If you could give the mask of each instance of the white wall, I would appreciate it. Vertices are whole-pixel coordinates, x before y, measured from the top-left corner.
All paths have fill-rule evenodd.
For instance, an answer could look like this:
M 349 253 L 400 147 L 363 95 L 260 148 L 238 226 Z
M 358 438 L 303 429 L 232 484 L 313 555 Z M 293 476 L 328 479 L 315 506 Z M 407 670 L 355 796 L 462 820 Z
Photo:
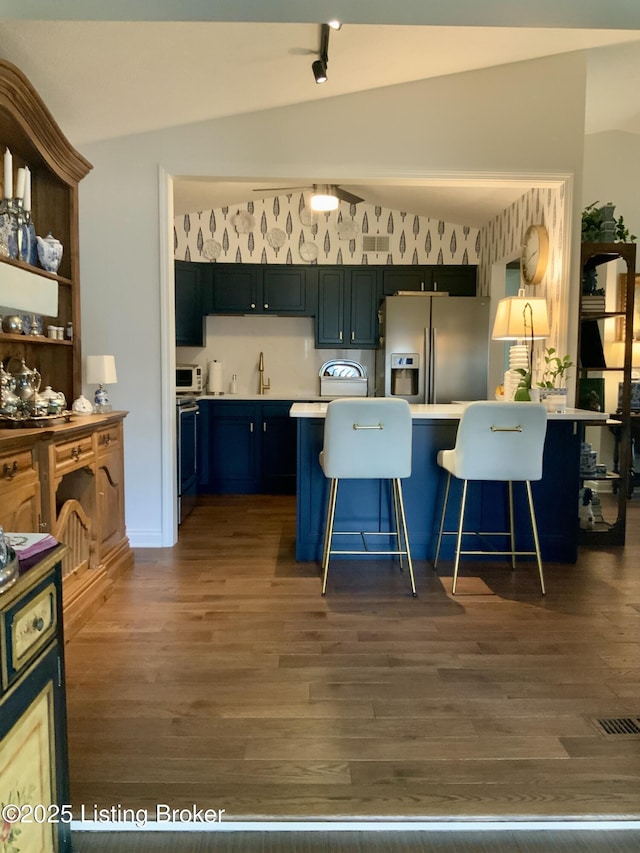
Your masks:
M 114 406 L 131 411 L 125 423 L 126 507 L 128 532 L 134 546 L 168 544 L 168 531 L 162 531 L 162 501 L 174 479 L 170 460 L 163 464 L 161 452 L 163 431 L 173 430 L 172 376 L 162 377 L 162 346 L 173 346 L 172 340 L 161 341 L 159 166 L 172 175 L 205 175 L 225 177 L 345 179 L 470 174 L 528 176 L 532 174 L 573 173 L 580 186 L 584 120 L 584 59 L 578 53 L 447 77 L 120 139 L 84 147 L 82 152 L 95 166 L 80 188 L 83 351 L 115 353 L 119 380 L 110 392 Z

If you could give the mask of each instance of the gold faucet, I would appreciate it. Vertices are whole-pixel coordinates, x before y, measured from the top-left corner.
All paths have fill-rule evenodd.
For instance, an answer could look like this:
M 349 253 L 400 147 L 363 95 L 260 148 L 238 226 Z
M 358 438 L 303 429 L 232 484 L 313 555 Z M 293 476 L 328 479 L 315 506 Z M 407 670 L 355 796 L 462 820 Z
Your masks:
M 258 394 L 263 395 L 265 391 L 270 390 L 270 378 L 265 383 L 264 378 L 264 357 L 263 352 L 260 352 L 259 357 L 259 385 Z

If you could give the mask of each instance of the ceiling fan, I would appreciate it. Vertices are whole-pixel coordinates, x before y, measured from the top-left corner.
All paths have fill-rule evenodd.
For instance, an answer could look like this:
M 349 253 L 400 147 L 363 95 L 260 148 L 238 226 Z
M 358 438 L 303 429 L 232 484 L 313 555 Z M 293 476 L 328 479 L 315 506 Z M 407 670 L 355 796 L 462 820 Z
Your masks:
M 338 185 L 330 184 L 314 184 L 310 186 L 280 187 L 275 187 L 259 190 L 254 189 L 254 192 L 298 190 L 312 189 L 310 205 L 313 210 L 320 211 L 328 211 L 337 209 L 340 200 L 350 204 L 357 204 L 365 199 L 347 191 Z

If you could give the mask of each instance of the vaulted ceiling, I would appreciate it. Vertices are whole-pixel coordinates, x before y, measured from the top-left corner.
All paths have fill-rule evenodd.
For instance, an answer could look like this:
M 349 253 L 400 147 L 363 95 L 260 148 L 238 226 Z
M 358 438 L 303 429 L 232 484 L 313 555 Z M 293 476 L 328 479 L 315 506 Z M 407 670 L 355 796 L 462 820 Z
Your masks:
M 494 0 L 451 0 L 446 4 L 428 4 L 421 0 L 407 0 L 403 3 L 307 0 L 250 0 L 242 3 L 148 0 L 99 4 L 91 15 L 80 0 L 21 3 L 6 1 L 0 25 L 0 54 L 21 68 L 38 90 L 72 143 L 81 149 L 92 142 L 417 80 L 577 50 L 588 51 L 587 133 L 613 129 L 640 134 L 640 108 L 635 85 L 640 76 L 640 5 L 611 0 L 605 4 L 578 0 L 541 0 L 534 9 L 522 0 L 514 0 L 507 6 Z M 526 190 L 519 186 L 432 187 L 427 208 L 422 187 L 353 184 L 347 188 L 375 203 L 472 225 L 486 220 L 488 211 L 501 210 Z M 252 188 L 271 185 L 257 180 L 248 185 L 211 185 L 204 175 L 176 183 L 176 212 L 242 202 L 253 196 Z M 310 68 L 319 48 L 319 22 L 341 13 L 345 24 L 340 31 L 331 33 L 329 48 L 329 81 L 316 86 Z

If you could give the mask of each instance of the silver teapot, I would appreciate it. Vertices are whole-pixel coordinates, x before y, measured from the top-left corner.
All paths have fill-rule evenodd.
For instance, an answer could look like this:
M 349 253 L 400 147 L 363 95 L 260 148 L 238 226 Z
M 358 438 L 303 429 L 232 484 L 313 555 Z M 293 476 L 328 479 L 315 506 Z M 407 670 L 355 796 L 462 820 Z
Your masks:
M 0 414 L 11 416 L 15 414 L 18 408 L 20 401 L 19 397 L 14 393 L 16 385 L 16 381 L 12 374 L 5 371 L 4 366 L 0 363 Z
M 37 369 L 32 369 L 28 367 L 22 358 L 21 367 L 12 373 L 16 383 L 15 390 L 18 396 L 23 402 L 29 400 L 36 395 L 39 390 L 41 381 L 41 376 Z

